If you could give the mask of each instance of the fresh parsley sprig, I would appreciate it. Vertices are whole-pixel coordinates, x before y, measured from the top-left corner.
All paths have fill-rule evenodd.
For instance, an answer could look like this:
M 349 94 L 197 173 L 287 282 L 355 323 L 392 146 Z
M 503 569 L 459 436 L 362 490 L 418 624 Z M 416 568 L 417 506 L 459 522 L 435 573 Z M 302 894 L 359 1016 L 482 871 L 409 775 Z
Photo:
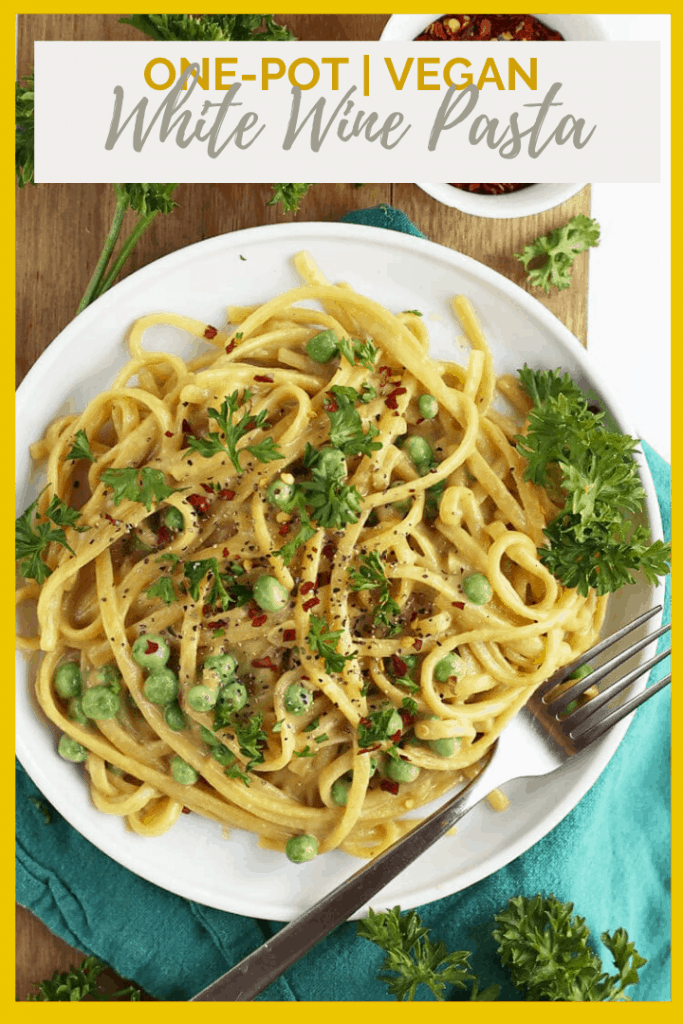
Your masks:
M 166 484 L 163 471 L 150 467 L 124 467 L 106 469 L 101 475 L 102 482 L 107 486 L 112 488 L 112 500 L 115 506 L 126 500 L 140 502 L 150 511 L 154 501 L 162 501 L 175 491 Z
M 27 1001 L 81 1001 L 88 997 L 96 1001 L 109 1001 L 118 1000 L 141 1001 L 141 992 L 133 984 L 106 995 L 98 989 L 97 979 L 108 966 L 95 956 L 87 956 L 78 967 L 71 966 L 70 971 L 54 972 L 51 978 L 38 984 L 36 993 L 27 995 Z
M 573 916 L 573 904 L 560 902 L 552 894 L 548 899 L 539 895 L 530 899 L 521 896 L 510 899 L 506 909 L 496 916 L 497 927 L 492 936 L 499 943 L 498 952 L 504 966 L 508 967 L 513 985 L 526 993 L 528 1001 L 613 1001 L 622 998 L 625 987 L 638 982 L 638 971 L 647 961 L 638 954 L 624 929 L 602 933 L 601 940 L 612 955 L 618 973 L 611 976 L 603 972 L 601 959 L 589 946 L 590 933 L 583 917 Z
M 368 455 L 382 448 L 381 443 L 372 440 L 380 432 L 373 424 L 369 425 L 367 432 L 363 432 L 363 425 L 360 415 L 355 406 L 360 396 L 353 387 L 335 385 L 330 388 L 331 399 L 326 399 L 324 407 L 330 422 L 329 442 L 345 455 L 352 457 L 359 454 Z
M 373 612 L 373 619 L 375 624 L 386 627 L 388 636 L 396 635 L 402 629 L 400 621 L 401 611 L 399 604 L 391 597 L 389 580 L 387 579 L 379 552 L 375 551 L 361 555 L 359 568 L 351 567 L 347 570 L 351 589 L 357 591 L 368 589 L 372 590 L 379 589 L 380 594 L 378 603 Z
M 296 38 L 286 26 L 276 23 L 272 14 L 133 14 L 126 18 L 119 19 L 120 23 L 133 26 L 152 39 L 159 41 L 196 41 L 200 42 L 251 41 L 288 41 Z
M 603 971 L 602 961 L 589 945 L 590 935 L 584 919 L 573 915 L 573 903 L 539 895 L 531 898 L 521 896 L 510 899 L 505 909 L 494 917 L 493 939 L 497 942 L 501 963 L 509 970 L 512 983 L 531 1001 L 613 1001 L 628 999 L 624 992 L 627 987 L 639 981 L 638 970 L 648 962 L 639 955 L 624 929 L 602 933 L 601 940 L 612 956 L 617 973 L 611 975 Z M 416 910 L 401 914 L 399 906 L 385 913 L 370 912 L 358 925 L 358 935 L 375 943 L 387 954 L 378 977 L 398 1000 L 415 1000 L 417 987 L 424 983 L 439 1001 L 443 1001 L 446 983 L 463 990 L 471 980 L 470 1000 L 497 1000 L 501 987 L 495 984 L 480 992 L 480 980 L 469 971 L 470 951 L 448 952 L 444 942 L 432 942 Z
M 54 494 L 41 522 L 40 513 L 36 514 L 39 498 L 30 504 L 23 514 L 16 519 L 15 546 L 15 557 L 19 564 L 19 569 L 24 579 L 34 579 L 41 585 L 53 572 L 44 560 L 50 543 L 56 542 L 75 554 L 68 542 L 63 527 L 70 527 L 79 532 L 87 530 L 88 526 L 79 526 L 80 512 L 65 503 Z
M 267 410 L 262 410 L 255 416 L 251 415 L 248 404 L 251 394 L 247 389 L 241 399 L 237 390 L 223 400 L 220 410 L 208 408 L 208 417 L 218 423 L 221 432 L 210 431 L 205 437 L 198 438 L 191 435 L 187 435 L 187 443 L 189 448 L 208 458 L 220 452 L 227 453 L 237 473 L 241 473 L 240 454 L 245 449 L 261 462 L 267 463 L 284 457 L 273 438 L 269 437 L 260 442 L 245 445 L 238 452 L 237 445 L 240 440 L 252 431 L 263 427 L 267 419 Z M 233 418 L 240 408 L 244 409 L 240 419 L 235 422 Z
M 22 80 L 15 82 L 15 167 L 17 182 L 20 188 L 28 184 L 35 185 L 34 176 L 34 76 L 32 72 Z
M 208 574 L 211 584 L 210 588 L 205 597 L 205 604 L 211 607 L 220 607 L 223 611 L 233 604 L 241 608 L 253 598 L 253 592 L 252 588 L 239 583 L 231 572 L 222 572 L 216 558 L 191 561 L 184 564 L 184 576 L 188 582 L 190 594 L 196 602 L 199 598 L 199 585 L 202 579 Z
M 338 641 L 342 634 L 342 630 L 331 630 L 325 618 L 321 616 L 310 615 L 310 629 L 306 639 L 312 652 L 317 654 L 324 659 L 326 672 L 331 673 L 339 673 L 343 671 L 344 665 L 355 657 L 355 653 L 344 655 L 337 651 Z
M 633 524 L 633 518 L 643 509 L 645 496 L 634 457 L 638 443 L 630 437 L 611 430 L 606 426 L 604 413 L 590 411 L 586 397 L 570 378 L 557 371 L 535 371 L 526 366 L 518 372 L 522 387 L 535 403 L 529 414 L 527 433 L 516 437 L 518 451 L 527 459 L 525 478 L 544 487 L 555 494 L 558 490 L 565 505 L 544 531 L 551 546 L 539 548 L 539 558 L 560 582 L 586 596 L 591 586 L 601 596 L 634 582 L 633 571 L 641 570 L 652 585 L 669 571 L 670 545 L 660 541 L 649 544 L 645 526 Z
M 474 978 L 469 969 L 469 952 L 463 951 L 449 953 L 444 942 L 434 942 L 428 938 L 429 928 L 423 926 L 416 910 L 401 914 L 399 906 L 385 913 L 375 913 L 371 908 L 367 918 L 359 922 L 357 935 L 375 943 L 386 953 L 378 978 L 386 984 L 389 992 L 398 1000 L 414 1001 L 417 988 L 420 984 L 425 984 L 438 1000 L 443 1001 L 446 984 L 452 984 L 459 988 L 466 988 L 466 983 Z
M 90 462 L 97 462 L 96 456 L 92 453 L 88 439 L 85 430 L 79 429 L 76 433 L 73 444 L 66 456 L 66 461 L 72 461 L 84 459 Z
M 87 306 L 111 287 L 141 236 L 159 213 L 168 214 L 177 204 L 171 198 L 178 184 L 118 183 L 113 185 L 116 197 L 116 203 L 113 218 L 101 253 L 92 276 L 77 311 L 80 312 Z M 110 267 L 110 261 L 122 230 L 125 213 L 130 209 L 136 214 L 138 219 L 129 234 L 122 243 L 116 256 Z
M 312 183 L 277 183 L 272 185 L 273 194 L 272 198 L 268 201 L 267 205 L 271 206 L 280 203 L 283 212 L 286 213 L 290 212 L 294 213 L 298 212 L 299 207 L 303 199 L 312 185 Z
M 575 257 L 589 248 L 599 245 L 600 227 L 596 221 L 582 214 L 577 214 L 566 224 L 553 230 L 547 235 L 541 236 L 514 256 L 523 264 L 527 272 L 527 280 L 531 286 L 542 288 L 547 294 L 553 286 L 563 291 L 571 286 L 571 270 Z M 536 267 L 530 267 L 531 263 L 539 257 L 545 257 L 541 265 Z

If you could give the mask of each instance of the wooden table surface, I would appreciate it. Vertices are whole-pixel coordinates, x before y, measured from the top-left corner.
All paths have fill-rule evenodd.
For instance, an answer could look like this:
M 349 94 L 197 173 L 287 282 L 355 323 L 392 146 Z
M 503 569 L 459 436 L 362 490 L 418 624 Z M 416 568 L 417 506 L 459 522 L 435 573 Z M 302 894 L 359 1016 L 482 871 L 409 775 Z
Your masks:
M 196 241 L 234 230 L 287 220 L 336 222 L 346 211 L 388 203 L 403 210 L 428 238 L 476 258 L 525 288 L 524 270 L 512 254 L 537 237 L 579 213 L 590 213 L 590 187 L 562 206 L 537 216 L 511 220 L 476 219 L 441 205 L 412 184 L 396 183 L 367 184 L 358 189 L 352 184 L 316 184 L 308 194 L 297 215 L 282 214 L 279 208 L 266 206 L 272 192 L 269 184 L 182 184 L 174 194 L 180 206 L 168 216 L 159 216 L 142 238 L 124 270 L 123 276 L 166 254 Z M 72 320 L 102 247 L 114 209 L 114 191 L 106 184 L 46 184 L 17 191 L 17 287 L 16 370 L 18 384 L 49 343 Z M 142 40 L 138 31 L 118 23 L 119 15 L 23 15 L 18 18 L 18 76 L 31 72 L 34 40 Z M 24 1000 L 34 983 L 81 961 L 83 954 L 60 940 L 26 909 L 17 906 L 16 949 L 16 999 Z M 380 37 L 387 15 L 280 15 L 277 20 L 289 26 L 301 40 L 374 40 Z M 586 344 L 588 258 L 586 253 L 576 260 L 571 289 L 548 296 L 536 289 L 533 293 Z

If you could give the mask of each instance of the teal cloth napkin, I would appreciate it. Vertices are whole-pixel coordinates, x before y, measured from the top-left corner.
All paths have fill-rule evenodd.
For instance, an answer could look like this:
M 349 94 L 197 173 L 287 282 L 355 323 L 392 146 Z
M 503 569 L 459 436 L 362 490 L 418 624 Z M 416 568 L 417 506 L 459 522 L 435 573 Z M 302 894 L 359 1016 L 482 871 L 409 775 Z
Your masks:
M 484 987 L 497 981 L 502 987 L 501 999 L 520 1000 L 498 963 L 491 935 L 493 917 L 512 896 L 541 893 L 574 903 L 576 913 L 584 916 L 597 944 L 600 932 L 625 927 L 640 953 L 648 959 L 639 984 L 628 992 L 637 1001 L 670 1000 L 669 799 L 670 688 L 666 688 L 639 710 L 620 748 L 595 784 L 564 820 L 532 848 L 492 876 L 456 894 L 419 908 L 424 924 L 452 950 L 473 949 L 472 966 Z M 17 762 L 16 898 L 60 937 L 88 954 L 95 954 L 160 1000 L 186 1001 L 280 929 L 281 924 L 218 911 L 174 895 L 134 875 L 91 845 L 50 806 Z M 266 990 L 259 999 L 275 1001 L 389 1001 L 386 989 L 376 978 L 383 956 L 377 947 L 356 937 L 356 923 L 346 922 Z M 383 205 L 347 215 L 344 220 L 401 230 L 424 237 L 402 212 Z M 654 479 L 667 539 L 670 535 L 670 468 L 646 443 L 641 444 Z M 606 969 L 612 969 L 609 954 L 598 945 Z M 669 621 L 669 581 L 664 621 Z M 422 985 L 418 998 L 432 999 Z M 669 671 L 663 662 L 653 677 Z

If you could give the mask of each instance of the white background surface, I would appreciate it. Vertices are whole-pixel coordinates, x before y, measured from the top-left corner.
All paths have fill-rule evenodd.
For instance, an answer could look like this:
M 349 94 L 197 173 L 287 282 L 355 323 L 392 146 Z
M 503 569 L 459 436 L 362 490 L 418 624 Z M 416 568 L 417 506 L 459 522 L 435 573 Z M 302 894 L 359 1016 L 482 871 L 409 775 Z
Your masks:
M 588 349 L 602 376 L 620 396 L 639 437 L 643 438 L 668 462 L 671 458 L 670 284 L 671 278 L 670 245 L 670 19 L 668 15 L 605 16 L 612 39 L 657 39 L 662 45 L 662 180 L 660 184 L 594 184 L 592 215 L 601 225 L 600 247 L 590 250 L 588 317 Z

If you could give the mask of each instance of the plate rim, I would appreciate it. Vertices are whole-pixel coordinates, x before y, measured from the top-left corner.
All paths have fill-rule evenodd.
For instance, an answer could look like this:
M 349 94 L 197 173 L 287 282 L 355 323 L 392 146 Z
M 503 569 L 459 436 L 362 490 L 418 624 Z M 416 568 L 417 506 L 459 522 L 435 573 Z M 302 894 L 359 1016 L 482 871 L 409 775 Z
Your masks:
M 386 228 L 339 221 L 292 221 L 237 230 L 203 239 L 164 255 L 131 273 L 69 322 L 49 344 L 24 377 L 16 392 L 15 416 L 18 422 L 24 404 L 30 401 L 35 381 L 58 360 L 63 349 L 69 345 L 71 335 L 85 329 L 129 292 L 133 292 L 164 269 L 182 265 L 196 253 L 206 257 L 225 248 L 234 249 L 254 241 L 261 243 L 271 238 L 279 242 L 292 239 L 293 252 L 314 247 L 316 238 L 333 236 L 338 232 L 350 240 L 374 241 L 390 248 L 431 254 L 498 290 L 567 346 L 585 374 L 600 383 L 600 391 L 609 407 L 617 412 L 621 428 L 635 437 L 631 424 L 597 366 L 593 366 L 588 352 L 560 319 L 533 296 L 511 280 L 480 261 L 429 239 Z M 477 867 L 465 869 L 462 884 L 430 883 L 417 899 L 402 901 L 404 909 L 425 904 L 452 894 L 488 877 L 533 846 L 559 824 L 595 783 L 616 752 L 628 728 L 628 719 L 613 729 L 601 744 L 608 756 L 592 759 L 579 784 L 580 794 L 575 799 L 573 786 L 543 818 L 493 858 L 493 865 L 480 874 Z M 301 911 L 270 901 L 267 907 L 252 907 L 231 893 L 228 907 L 225 900 L 207 899 L 209 888 L 183 878 L 182 892 L 170 888 L 124 852 L 111 853 L 105 836 L 99 836 L 95 814 L 84 823 L 75 826 L 67 799 L 59 794 L 48 798 L 72 827 L 102 852 L 133 873 L 166 890 L 204 905 L 249 917 L 268 915 L 272 921 L 289 921 Z M 646 510 L 652 539 L 662 538 L 662 527 L 654 485 L 644 454 L 639 466 L 646 494 Z M 18 729 L 17 736 L 17 756 L 30 777 L 42 792 L 42 783 L 49 782 L 48 771 L 26 746 Z M 652 604 L 663 594 L 663 583 L 652 590 Z M 362 908 L 349 918 L 354 920 L 365 912 Z M 378 906 L 380 893 L 372 905 Z M 19 650 L 16 657 L 24 659 Z M 28 447 L 22 442 L 22 452 Z

